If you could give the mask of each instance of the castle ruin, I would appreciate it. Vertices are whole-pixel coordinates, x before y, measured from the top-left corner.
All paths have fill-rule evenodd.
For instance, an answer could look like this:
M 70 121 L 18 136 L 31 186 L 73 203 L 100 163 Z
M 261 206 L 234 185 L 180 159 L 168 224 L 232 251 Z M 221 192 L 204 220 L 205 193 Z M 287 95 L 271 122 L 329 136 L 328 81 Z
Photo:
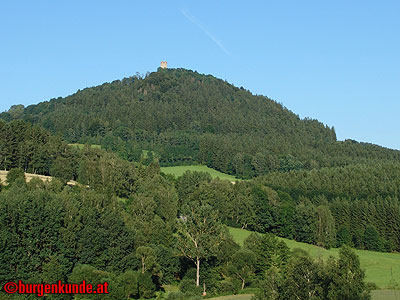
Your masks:
M 167 67 L 167 61 L 161 61 L 160 67 L 164 69 L 168 68 Z

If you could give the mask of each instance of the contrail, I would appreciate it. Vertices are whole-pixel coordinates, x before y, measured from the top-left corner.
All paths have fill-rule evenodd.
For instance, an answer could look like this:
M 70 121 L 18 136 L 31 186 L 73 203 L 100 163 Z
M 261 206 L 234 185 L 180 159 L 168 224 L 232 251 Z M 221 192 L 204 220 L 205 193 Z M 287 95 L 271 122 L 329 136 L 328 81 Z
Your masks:
M 232 55 L 217 38 L 210 33 L 204 26 L 201 22 L 200 22 L 192 15 L 186 10 L 185 9 L 181 9 L 181 12 L 185 17 L 187 19 L 191 22 L 197 26 L 213 41 L 218 45 L 221 50 L 225 52 L 228 56 L 232 56 Z

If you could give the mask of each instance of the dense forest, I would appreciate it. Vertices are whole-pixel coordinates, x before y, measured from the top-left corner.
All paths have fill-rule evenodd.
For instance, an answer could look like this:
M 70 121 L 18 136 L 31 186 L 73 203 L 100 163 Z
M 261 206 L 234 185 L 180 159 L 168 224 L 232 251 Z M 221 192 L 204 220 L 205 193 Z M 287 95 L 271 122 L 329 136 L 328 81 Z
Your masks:
M 184 207 L 194 199 L 207 199 L 207 203 L 218 213 L 218 219 L 226 225 L 243 228 L 263 233 L 271 233 L 284 237 L 328 248 L 348 244 L 360 249 L 383 251 L 400 251 L 400 207 L 398 199 L 400 194 L 400 163 L 377 163 L 368 165 L 351 165 L 343 167 L 325 168 L 284 172 L 272 172 L 267 175 L 248 181 L 240 181 L 233 185 L 230 182 L 211 178 L 207 173 L 187 172 L 177 179 L 165 176 L 169 180 L 166 184 L 176 191 L 178 198 L 177 214 L 181 214 Z M 160 173 L 157 160 L 152 161 L 147 168 L 139 162 L 132 163 L 122 159 L 112 153 L 87 146 L 81 149 L 71 146 L 42 129 L 19 120 L 6 123 L 0 121 L 0 169 L 18 168 L 28 172 L 54 176 L 64 182 L 73 179 L 85 185 L 122 198 L 128 198 L 134 192 L 139 181 L 137 177 L 148 169 Z
M 93 283 L 110 282 L 110 295 L 47 295 L 45 299 L 150 299 L 187 300 L 236 293 L 249 288 L 255 300 L 276 299 L 369 299 L 369 291 L 373 286 L 367 284 L 357 256 L 350 247 L 379 251 L 400 251 L 400 151 L 349 140 L 337 141 L 334 129 L 314 120 L 300 118 L 275 101 L 234 86 L 212 76 L 181 69 L 160 70 L 143 76 L 138 75 L 80 91 L 68 97 L 55 99 L 26 107 L 16 105 L 0 115 L 0 169 L 8 171 L 7 180 L 0 183 L 0 284 L 7 281 L 80 283 L 84 280 Z M 208 173 L 188 172 L 177 178 L 160 172 L 160 166 L 195 164 L 202 164 L 247 180 L 232 182 L 212 178 Z M 327 248 L 340 246 L 339 257 L 323 261 L 315 260 L 301 250 L 290 250 L 279 236 Z M 227 226 L 254 231 L 241 246 L 234 241 Z M 53 180 L 47 184 L 36 178 L 26 183 L 23 172 L 52 176 Z M 7 296 L 0 290 L 0 299 L 32 299 L 25 295 Z M 179 286 L 179 291 L 164 293 L 165 285 Z M 66 184 L 72 179 L 78 183 L 73 186 Z
M 8 111 L 0 114 L 0 118 L 5 120 L 22 119 L 31 123 L 37 124 L 70 143 L 83 143 L 100 144 L 105 149 L 110 149 L 118 153 L 122 158 L 132 161 L 138 161 L 143 150 L 151 150 L 158 159 L 161 166 L 201 163 L 223 172 L 246 178 L 262 175 L 272 171 L 283 171 L 338 166 L 375 161 L 399 161 L 400 152 L 369 144 L 347 140 L 343 142 L 337 141 L 334 129 L 324 125 L 316 120 L 302 119 L 278 103 L 264 96 L 253 95 L 245 89 L 235 87 L 210 75 L 204 75 L 184 69 L 160 69 L 143 77 L 139 75 L 79 91 L 68 97 L 55 99 L 26 107 L 15 105 Z
M 132 163 L 122 159 L 113 153 L 90 147 L 78 148 L 69 146 L 43 129 L 20 121 L 1 123 L 3 134 L 0 139 L 2 147 L 9 139 L 14 142 L 1 155 L 2 167 L 9 170 L 5 186 L 0 185 L 0 283 L 22 280 L 27 283 L 54 283 L 60 280 L 66 283 L 80 283 L 84 280 L 93 284 L 108 282 L 110 289 L 108 295 L 84 295 L 85 299 L 148 299 L 152 298 L 174 300 L 201 299 L 206 296 L 237 293 L 251 286 L 255 299 L 306 299 L 307 295 L 312 295 L 313 299 L 369 299 L 370 286 L 365 282 L 358 258 L 350 248 L 342 246 L 338 260 L 333 258 L 325 262 L 316 261 L 300 250 L 290 251 L 284 242 L 273 235 L 270 227 L 275 217 L 283 218 L 291 208 L 290 195 L 252 181 L 234 184 L 210 177 L 208 173 L 188 172 L 178 179 L 162 174 L 156 160 L 145 167 L 140 162 Z M 252 233 L 240 247 L 232 238 L 224 224 L 247 225 L 267 234 L 261 235 Z M 55 178 L 46 184 L 37 178 L 25 183 L 23 170 L 48 172 Z M 34 149 L 47 149 L 48 160 L 39 155 L 33 160 L 23 148 L 27 143 Z M 79 295 L 46 295 L 46 299 L 84 299 Z M 0 297 L 7 299 L 31 299 L 30 295 L 7 295 L 0 291 Z M 281 220 L 283 227 L 275 223 L 275 229 L 283 235 L 286 227 L 295 229 L 294 225 Z M 165 284 L 179 285 L 179 291 L 166 294 L 162 291 Z M 75 186 L 66 185 L 67 176 L 71 176 L 81 183 Z

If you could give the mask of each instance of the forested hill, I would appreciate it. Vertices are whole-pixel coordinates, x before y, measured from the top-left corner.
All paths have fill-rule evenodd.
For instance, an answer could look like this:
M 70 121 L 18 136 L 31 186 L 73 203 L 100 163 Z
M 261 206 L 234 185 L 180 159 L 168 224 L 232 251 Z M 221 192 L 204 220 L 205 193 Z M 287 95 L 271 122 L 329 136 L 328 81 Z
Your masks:
M 124 158 L 130 160 L 138 160 L 142 154 L 142 150 L 152 150 L 162 166 L 198 163 L 205 164 L 218 170 L 245 178 L 261 175 L 273 171 L 283 171 L 335 166 L 386 160 L 391 161 L 400 159 L 400 152 L 369 144 L 352 141 L 338 142 L 333 128 L 327 126 L 316 120 L 302 119 L 278 103 L 266 97 L 254 95 L 242 88 L 238 88 L 210 75 L 203 75 L 186 69 L 160 69 L 145 76 L 135 76 L 94 87 L 85 89 L 65 98 L 59 98 L 26 107 L 15 106 L 0 115 L 3 120 L 21 119 L 37 124 L 62 137 L 69 142 L 101 144 L 105 148 L 118 152 Z

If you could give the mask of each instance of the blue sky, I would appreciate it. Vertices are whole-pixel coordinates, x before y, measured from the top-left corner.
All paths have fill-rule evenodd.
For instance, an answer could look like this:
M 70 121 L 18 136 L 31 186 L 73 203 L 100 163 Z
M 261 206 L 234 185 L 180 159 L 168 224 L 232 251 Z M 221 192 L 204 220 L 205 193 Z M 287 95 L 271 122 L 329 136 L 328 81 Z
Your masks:
M 27 105 L 71 94 L 81 89 L 140 73 L 156 70 L 161 60 L 168 60 L 168 67 L 192 69 L 221 78 L 237 86 L 242 86 L 256 94 L 263 94 L 281 103 L 301 117 L 315 118 L 336 129 L 338 140 L 349 138 L 400 149 L 400 124 L 398 117 L 400 106 L 400 1 L 170 1 L 2 1 L 0 3 L 0 111 L 7 110 L 13 103 Z

